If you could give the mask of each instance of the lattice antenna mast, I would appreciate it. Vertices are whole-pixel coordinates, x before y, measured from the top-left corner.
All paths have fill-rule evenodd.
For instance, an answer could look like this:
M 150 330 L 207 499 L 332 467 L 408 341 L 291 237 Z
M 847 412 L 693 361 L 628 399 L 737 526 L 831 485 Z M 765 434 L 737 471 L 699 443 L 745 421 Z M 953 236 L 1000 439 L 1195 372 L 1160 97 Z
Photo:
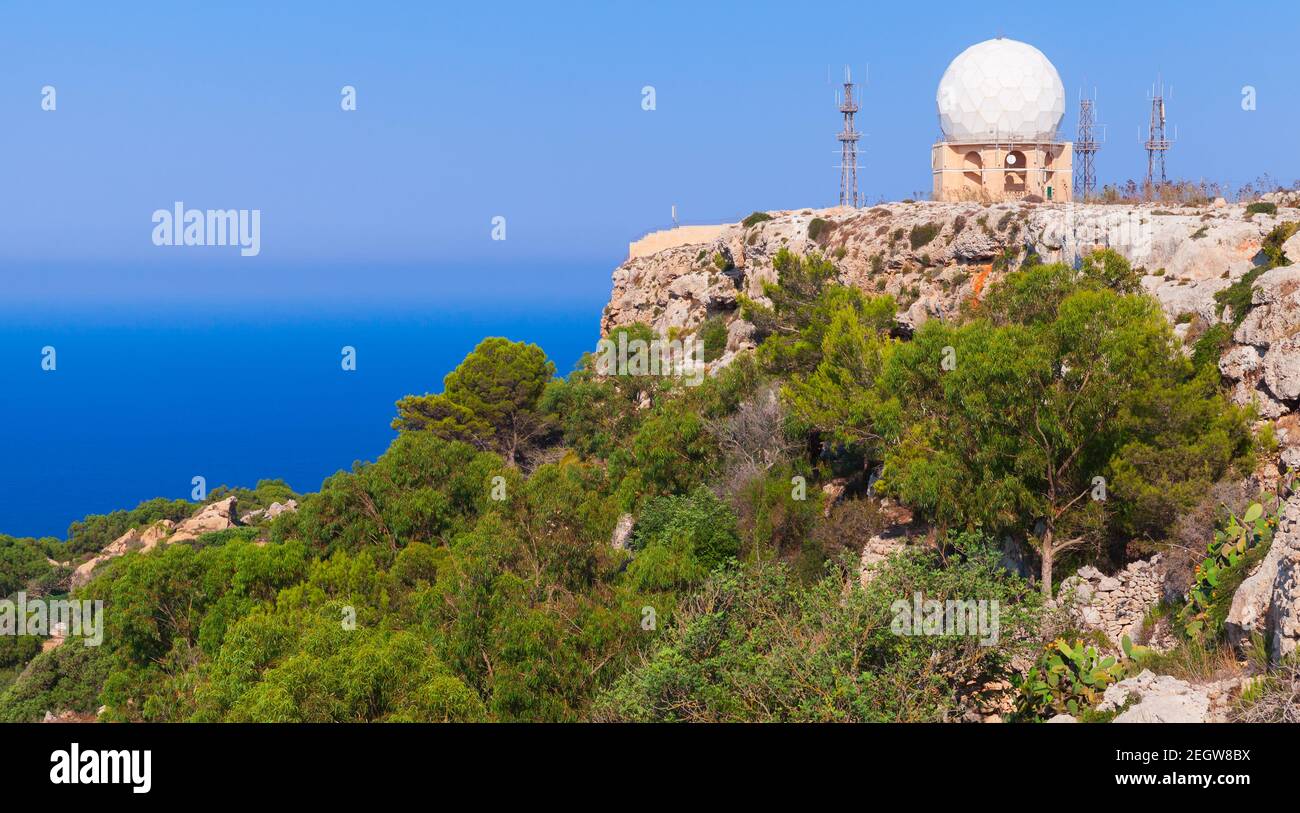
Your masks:
M 1095 155 L 1099 151 L 1102 140 L 1097 137 L 1098 126 L 1095 116 L 1095 90 L 1093 99 L 1080 96 L 1080 102 L 1077 137 L 1074 146 L 1074 151 L 1077 158 L 1075 165 L 1075 189 L 1080 192 L 1084 201 L 1094 198 L 1096 191 Z
M 1172 145 L 1166 134 L 1166 115 L 1163 83 L 1159 80 L 1152 90 L 1152 103 L 1148 133 L 1148 138 L 1144 145 L 1148 155 L 1148 170 L 1146 180 L 1146 188 L 1149 193 L 1162 188 L 1167 184 L 1166 165 L 1166 154 Z
M 854 115 L 860 109 L 853 95 L 854 84 L 851 79 L 850 68 L 846 66 L 843 87 L 843 97 L 838 109 L 843 114 L 843 129 L 836 136 L 841 145 L 840 182 L 839 205 L 858 208 L 861 202 L 858 190 L 857 172 L 859 168 L 858 161 L 857 145 L 860 135 L 855 129 Z

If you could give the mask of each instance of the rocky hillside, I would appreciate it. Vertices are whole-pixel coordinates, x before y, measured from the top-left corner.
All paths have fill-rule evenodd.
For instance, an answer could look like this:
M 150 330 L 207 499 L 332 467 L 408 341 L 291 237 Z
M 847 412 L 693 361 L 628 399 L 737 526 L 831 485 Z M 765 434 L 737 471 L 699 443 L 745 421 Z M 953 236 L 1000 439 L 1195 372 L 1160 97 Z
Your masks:
M 1113 248 L 1145 273 L 1142 285 L 1159 301 L 1190 353 L 1193 342 L 1216 324 L 1232 334 L 1220 365 L 1237 404 L 1255 403 L 1261 418 L 1276 419 L 1285 464 L 1300 466 L 1300 264 L 1267 269 L 1266 240 L 1283 225 L 1300 221 L 1300 194 L 1278 192 L 1264 197 L 1276 211 L 1251 213 L 1246 205 L 1219 202 L 1201 207 L 1163 208 L 1159 205 L 1090 205 L 903 202 L 862 209 L 839 208 L 761 213 L 721 229 L 707 242 L 693 242 L 686 233 L 678 245 L 630 259 L 614 270 L 612 296 L 603 314 L 602 331 L 637 322 L 648 324 L 662 334 L 691 332 L 712 316 L 728 324 L 726 364 L 733 353 L 752 346 L 752 327 L 739 318 L 738 296 L 762 298 L 762 282 L 774 279 L 773 258 L 782 247 L 801 255 L 816 251 L 834 259 L 843 282 L 870 292 L 890 293 L 900 302 L 900 326 L 912 329 L 928 319 L 952 316 L 967 300 L 978 299 L 985 287 L 1035 255 L 1044 261 L 1074 263 L 1098 248 Z M 1248 288 L 1249 311 L 1241 321 L 1214 296 L 1239 283 Z M 1292 235 L 1282 245 L 1283 255 L 1300 261 L 1300 235 Z
M 269 508 L 251 511 L 237 518 L 237 497 L 231 496 L 199 507 L 192 516 L 177 523 L 167 519 L 159 520 L 149 525 L 129 529 L 99 552 L 78 565 L 72 573 L 69 587 L 76 589 L 89 583 L 100 566 L 131 551 L 148 552 L 159 545 L 194 541 L 205 534 L 218 532 L 255 523 L 263 519 L 271 519 L 286 511 L 296 511 L 297 501 L 290 498 L 285 504 L 273 502 Z M 56 565 L 66 565 L 70 563 L 51 562 Z
M 834 260 L 842 282 L 872 293 L 890 293 L 900 302 L 899 327 L 910 331 L 929 319 L 951 317 L 1002 276 L 1032 260 L 1076 264 L 1095 249 L 1113 248 L 1144 273 L 1141 284 L 1160 304 L 1188 353 L 1209 330 L 1221 335 L 1219 367 L 1233 402 L 1254 405 L 1259 419 L 1271 421 L 1280 446 L 1275 457 L 1263 461 L 1255 479 L 1266 490 L 1286 467 L 1300 467 L 1300 220 L 1300 193 L 1272 193 L 1252 206 L 1222 202 L 1202 207 L 1165 208 L 1159 205 L 1072 205 L 903 202 L 859 210 L 843 208 L 755 213 L 743 223 L 677 235 L 659 233 L 654 246 L 635 246 L 630 259 L 614 270 L 612 295 L 603 317 L 602 330 L 643 322 L 665 336 L 689 333 L 711 318 L 727 323 L 727 351 L 716 363 L 719 367 L 753 344 L 753 328 L 740 317 L 740 296 L 762 300 L 763 282 L 774 280 L 773 258 L 783 248 L 802 255 L 817 252 Z M 1291 498 L 1268 558 L 1255 567 L 1236 595 L 1226 629 L 1239 648 L 1252 633 L 1265 633 L 1273 663 L 1294 649 L 1300 636 L 1296 613 L 1296 543 L 1300 498 Z M 1162 570 L 1158 558 L 1136 562 L 1111 578 L 1087 567 L 1069 582 L 1082 594 L 1076 611 L 1082 626 L 1102 631 L 1117 645 L 1122 636 L 1134 632 L 1161 597 Z M 1203 710 L 1185 719 L 1221 719 L 1198 693 Z M 863 552 L 864 571 L 875 554 L 870 543 Z M 886 549 L 895 550 L 899 543 L 880 536 Z M 1151 719 L 1170 717 L 1165 709 Z

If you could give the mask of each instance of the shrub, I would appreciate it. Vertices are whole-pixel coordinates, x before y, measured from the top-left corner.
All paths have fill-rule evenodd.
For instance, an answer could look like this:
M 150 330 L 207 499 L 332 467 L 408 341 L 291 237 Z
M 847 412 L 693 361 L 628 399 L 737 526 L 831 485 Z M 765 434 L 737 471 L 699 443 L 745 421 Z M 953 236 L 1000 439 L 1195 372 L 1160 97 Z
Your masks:
M 1258 679 L 1258 684 L 1244 691 L 1241 700 L 1229 717 L 1232 722 L 1300 723 L 1300 661 L 1289 659 L 1271 674 Z
M 725 350 L 727 341 L 727 325 L 721 316 L 714 316 L 706 320 L 699 329 L 698 337 L 703 344 L 705 361 L 712 361 L 721 356 Z
M 1277 207 L 1275 203 L 1261 201 L 1249 204 L 1246 208 L 1246 214 L 1250 215 L 1257 214 L 1263 214 L 1274 215 L 1277 211 Z
M 652 499 L 638 519 L 629 543 L 637 555 L 628 569 L 628 575 L 637 589 L 654 591 L 689 587 L 703 579 L 712 571 L 737 555 L 740 547 L 735 517 L 729 508 L 702 485 L 687 496 L 671 496 Z
M 742 227 L 748 228 L 762 222 L 769 221 L 773 219 L 771 215 L 765 212 L 759 211 L 755 211 L 742 220 Z
M 943 559 L 937 553 L 914 550 L 891 559 L 865 588 L 846 588 L 844 571 L 833 572 L 811 585 L 800 582 L 787 566 L 778 563 L 718 571 L 675 613 L 672 626 L 662 631 L 645 660 L 618 679 L 594 705 L 592 717 L 598 721 L 784 721 L 795 722 L 862 721 L 940 721 L 960 718 L 966 709 L 962 688 L 1005 679 L 1011 674 L 1011 659 L 1025 652 L 1024 639 L 1036 628 L 1040 605 L 1028 584 L 999 567 L 996 547 L 974 537 L 966 537 L 959 554 Z M 978 634 L 913 634 L 900 609 L 917 593 L 940 604 L 974 597 L 1000 603 L 997 641 L 982 646 Z
M 827 221 L 821 218 L 814 218 L 808 223 L 807 234 L 810 239 L 816 241 L 825 233 L 828 233 L 830 225 Z
M 717 567 L 739 552 L 739 538 L 736 531 L 736 519 L 730 509 L 702 485 L 686 496 L 670 496 L 651 499 L 636 524 L 630 546 L 635 550 L 642 550 L 674 538 L 689 539 L 691 553 L 708 568 Z
M 1227 324 L 1219 323 L 1210 327 L 1198 338 L 1193 346 L 1192 361 L 1193 365 L 1198 371 L 1207 367 L 1217 368 L 1218 363 L 1223 353 L 1231 343 L 1233 328 Z
M 0 535 L 0 600 L 24 588 L 29 581 L 39 578 L 49 573 L 51 568 L 46 561 L 44 553 L 35 540 L 10 537 L 6 535 Z
M 806 542 L 818 519 L 821 504 L 820 493 L 814 491 L 803 499 L 794 499 L 792 495 L 792 478 L 796 471 L 789 463 L 782 463 L 768 470 L 755 472 L 731 498 L 738 518 L 743 552 L 748 558 L 765 559 L 802 554 L 806 546 L 809 553 L 812 581 L 818 580 L 824 575 L 823 560 Z
M 928 223 L 922 225 L 914 226 L 909 235 L 909 241 L 913 251 L 931 242 L 938 234 L 941 228 L 941 224 L 935 223 Z
M 820 554 L 823 560 L 837 560 L 843 555 L 856 553 L 864 541 L 874 536 L 886 527 L 887 521 L 875 499 L 844 499 L 831 509 L 829 516 L 821 520 L 814 529 L 809 542 L 810 546 Z
M 1225 308 L 1229 310 L 1232 320 L 1232 326 L 1233 330 L 1242 323 L 1250 307 L 1253 295 L 1253 283 L 1268 269 L 1264 266 L 1258 266 L 1247 273 L 1229 287 L 1215 293 L 1214 298 L 1218 305 L 1217 312 L 1221 316 L 1224 312 Z
M 46 711 L 68 710 L 80 713 L 94 713 L 100 704 L 100 690 L 109 674 L 112 657 L 108 646 L 88 647 L 76 642 L 37 655 L 20 675 L 0 696 L 0 722 L 39 722 Z
M 1262 246 L 1269 267 L 1285 266 L 1291 264 L 1291 260 L 1284 255 L 1282 247 L 1300 228 L 1300 222 L 1287 222 L 1274 227 L 1264 239 Z

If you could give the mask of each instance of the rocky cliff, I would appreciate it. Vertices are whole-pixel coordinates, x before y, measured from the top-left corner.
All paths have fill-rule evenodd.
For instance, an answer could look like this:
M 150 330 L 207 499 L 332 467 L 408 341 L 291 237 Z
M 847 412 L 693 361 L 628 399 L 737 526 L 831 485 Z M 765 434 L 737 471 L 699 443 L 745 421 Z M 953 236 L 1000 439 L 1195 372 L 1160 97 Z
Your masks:
M 1300 193 L 1265 195 L 1277 207 L 1274 213 L 1250 213 L 1242 203 L 1173 208 L 1157 205 L 902 202 L 865 209 L 840 208 L 775 211 L 716 229 L 658 237 L 666 248 L 652 253 L 637 252 L 613 272 L 613 292 L 602 318 L 602 332 L 631 323 L 646 323 L 661 333 L 688 333 L 713 316 L 728 324 L 726 363 L 735 352 L 753 346 L 752 327 L 739 317 L 738 296 L 762 297 L 762 282 L 774 280 L 773 259 L 782 247 L 798 254 L 817 252 L 834 259 L 842 282 L 873 293 L 888 292 L 900 302 L 900 325 L 911 329 L 931 318 L 951 316 L 994 281 L 1035 255 L 1048 262 L 1075 263 L 1097 248 L 1113 248 L 1143 272 L 1142 285 L 1158 300 L 1189 352 L 1195 339 L 1217 323 L 1231 326 L 1234 314 L 1218 305 L 1214 295 L 1266 266 L 1265 239 L 1283 224 L 1300 222 Z M 1236 403 L 1255 403 L 1261 418 L 1276 419 L 1285 464 L 1300 465 L 1300 270 L 1300 264 L 1273 268 L 1254 279 L 1249 311 L 1234 332 L 1220 366 Z M 1283 254 L 1300 262 L 1300 234 L 1283 243 Z M 692 234 L 706 234 L 710 239 L 694 241 Z

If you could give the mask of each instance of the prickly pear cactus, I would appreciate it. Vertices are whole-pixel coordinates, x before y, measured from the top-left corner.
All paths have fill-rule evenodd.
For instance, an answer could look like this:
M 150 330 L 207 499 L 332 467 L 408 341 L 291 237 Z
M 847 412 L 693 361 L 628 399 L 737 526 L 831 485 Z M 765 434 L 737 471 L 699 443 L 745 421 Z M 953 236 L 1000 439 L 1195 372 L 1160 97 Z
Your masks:
M 1017 703 L 1017 712 L 1023 716 L 1044 717 L 1050 712 L 1077 715 L 1084 710 L 1093 708 L 1099 703 L 1106 688 L 1124 677 L 1127 667 L 1113 656 L 1102 657 L 1096 648 L 1079 640 L 1072 643 L 1059 639 L 1049 645 L 1036 663 L 1019 682 L 1020 693 Z

